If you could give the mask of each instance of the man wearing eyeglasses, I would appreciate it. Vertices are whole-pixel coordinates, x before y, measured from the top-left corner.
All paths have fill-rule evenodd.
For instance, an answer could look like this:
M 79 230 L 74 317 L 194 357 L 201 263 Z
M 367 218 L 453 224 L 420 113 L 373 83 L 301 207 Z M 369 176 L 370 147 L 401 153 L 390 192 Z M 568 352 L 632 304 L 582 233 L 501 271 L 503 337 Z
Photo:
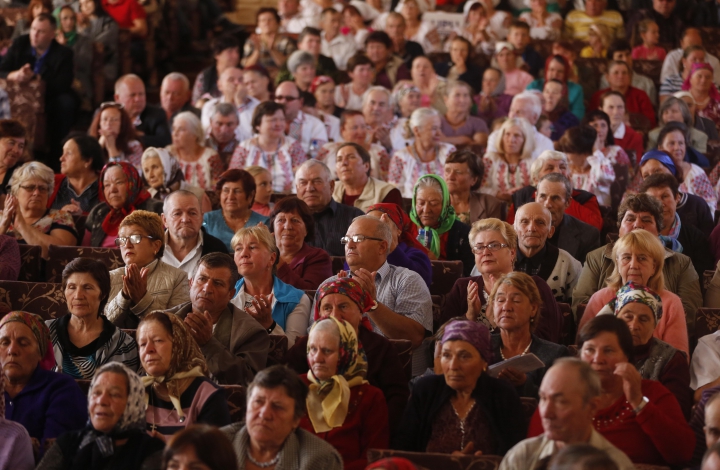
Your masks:
M 322 122 L 317 118 L 301 111 L 304 103 L 297 85 L 293 82 L 287 81 L 280 84 L 275 91 L 275 102 L 283 105 L 285 114 L 286 124 L 286 135 L 287 135 L 300 142 L 305 153 L 310 154 L 311 150 L 317 152 L 328 140 L 327 130 Z

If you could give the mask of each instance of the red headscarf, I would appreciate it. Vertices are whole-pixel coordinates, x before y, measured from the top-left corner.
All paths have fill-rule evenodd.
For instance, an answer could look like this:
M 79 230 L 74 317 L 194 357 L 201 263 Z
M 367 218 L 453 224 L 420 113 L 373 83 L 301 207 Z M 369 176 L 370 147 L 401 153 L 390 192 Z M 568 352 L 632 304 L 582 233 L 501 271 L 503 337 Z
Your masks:
M 694 63 L 691 67 L 690 71 L 687 77 L 684 81 L 682 86 L 682 90 L 690 90 L 691 86 L 690 81 L 695 72 L 699 70 L 709 70 L 714 76 L 714 71 L 712 67 L 709 63 Z M 715 101 L 720 101 L 720 93 L 716 87 L 714 83 L 711 82 L 711 86 L 709 92 L 709 97 Z
M 572 68 L 566 58 L 560 55 L 550 55 L 546 60 L 545 65 L 544 80 L 547 81 L 548 79 L 548 72 L 551 61 L 556 61 L 561 63 L 565 69 L 565 73 L 563 78 L 561 81 L 566 85 L 573 73 Z
M 142 179 L 137 170 L 134 166 L 126 162 L 113 162 L 105 165 L 100 174 L 99 181 L 99 201 L 107 203 L 104 193 L 103 182 L 106 171 L 114 166 L 120 166 L 127 178 L 127 199 L 124 206 L 119 209 L 115 209 L 109 206 L 110 210 L 102 223 L 102 228 L 106 235 L 115 237 L 118 233 L 118 228 L 123 219 L 138 208 L 136 207 L 141 204 L 151 197 L 150 193 L 144 189 Z
M 411 247 L 421 250 L 425 253 L 428 253 L 428 249 L 417 241 L 418 233 L 418 227 L 412 221 L 408 215 L 399 205 L 392 203 L 380 203 L 370 206 L 367 210 L 367 214 L 371 211 L 379 211 L 387 215 L 395 224 L 401 232 L 399 240 Z

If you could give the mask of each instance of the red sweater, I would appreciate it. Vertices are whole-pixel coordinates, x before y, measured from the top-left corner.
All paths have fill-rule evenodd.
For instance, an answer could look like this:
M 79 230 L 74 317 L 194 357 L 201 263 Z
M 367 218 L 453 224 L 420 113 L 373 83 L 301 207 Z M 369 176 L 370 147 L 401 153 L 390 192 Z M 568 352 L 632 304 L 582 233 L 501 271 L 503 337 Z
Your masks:
M 379 389 L 368 384 L 351 387 L 351 393 L 347 416 L 342 426 L 323 433 L 316 433 L 307 415 L 301 419 L 300 427 L 328 442 L 340 453 L 343 458 L 345 470 L 363 470 L 367 465 L 367 455 L 369 449 L 388 449 L 389 443 L 388 410 L 382 393 Z M 309 385 L 307 374 L 300 376 L 304 382 Z
M 597 412 L 594 422 L 595 429 L 630 458 L 633 463 L 657 465 L 680 465 L 689 461 L 692 456 L 696 441 L 694 433 L 684 418 L 683 413 L 674 395 L 658 381 L 642 380 L 642 392 L 650 401 L 638 416 L 633 415 L 632 411 L 624 396 L 611 406 Z M 542 434 L 543 430 L 538 410 L 537 409 L 531 420 L 528 437 L 534 437 Z M 616 414 L 620 414 L 620 419 L 616 418 Z
M 295 255 L 289 264 L 284 264 L 277 269 L 276 275 L 282 281 L 298 289 L 305 290 L 316 290 L 323 281 L 333 276 L 332 267 L 332 261 L 328 253 L 323 249 L 310 246 L 304 242 L 302 247 Z
M 643 136 L 630 127 L 626 123 L 625 128 L 626 129 L 624 137 L 621 139 L 615 138 L 614 140 L 615 144 L 622 148 L 629 156 L 633 150 L 637 163 L 639 163 L 644 153 Z
M 650 121 L 652 128 L 656 127 L 656 118 L 654 108 L 647 94 L 643 90 L 630 86 L 625 94 L 625 104 L 627 112 L 631 113 L 644 114 Z M 610 91 L 610 88 L 606 88 L 596 92 L 592 97 L 589 109 L 598 109 L 600 106 L 601 99 L 604 93 Z

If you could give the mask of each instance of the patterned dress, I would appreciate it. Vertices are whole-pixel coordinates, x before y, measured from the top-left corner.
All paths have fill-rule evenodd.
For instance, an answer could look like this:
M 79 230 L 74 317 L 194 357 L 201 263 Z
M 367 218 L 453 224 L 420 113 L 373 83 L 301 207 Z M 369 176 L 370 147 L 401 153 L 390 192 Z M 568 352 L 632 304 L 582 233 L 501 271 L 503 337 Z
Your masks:
M 172 156 L 176 158 L 185 178 L 186 183 L 192 186 L 200 187 L 204 190 L 214 190 L 217 182 L 224 169 L 222 160 L 216 151 L 207 146 L 199 159 L 193 162 L 187 162 L 180 159 L 177 154 L 172 145 L 165 147 Z
M 67 212 L 53 209 L 49 209 L 44 216 L 34 223 L 32 226 L 44 234 L 49 234 L 52 230 L 59 229 L 65 230 L 71 233 L 77 238 L 77 234 L 72 216 Z M 19 243 L 26 243 L 19 232 L 15 232 L 13 224 L 11 223 L 6 233 L 7 235 L 15 237 Z M 0 218 L 1 216 L 3 211 L 0 211 Z
M 399 188 L 404 198 L 412 198 L 414 185 L 420 177 L 429 174 L 443 175 L 445 162 L 448 156 L 456 150 L 455 146 L 445 143 L 439 143 L 435 160 L 428 162 L 423 162 L 418 159 L 415 154 L 414 147 L 406 147 L 396 152 L 390 160 L 388 176 L 388 182 L 393 184 Z
M 573 188 L 581 189 L 592 193 L 596 195 L 600 205 L 611 206 L 610 191 L 610 186 L 615 179 L 615 175 L 612 163 L 601 151 L 597 151 L 586 159 L 590 165 L 590 169 L 588 173 L 572 173 L 570 176 Z
M 483 160 L 485 167 L 485 171 L 480 189 L 480 192 L 494 196 L 505 193 L 511 193 L 515 191 L 531 184 L 530 168 L 532 163 L 532 159 L 523 159 L 514 167 L 507 163 L 502 155 L 498 153 L 491 152 L 487 154 Z
M 253 138 L 243 141 L 237 146 L 230 162 L 229 168 L 243 168 L 256 165 L 264 168 L 271 172 L 273 183 L 273 191 L 277 193 L 293 193 L 293 181 L 295 169 L 307 159 L 300 143 L 290 137 L 284 137 L 283 141 L 276 152 L 264 152 L 257 144 L 257 139 Z
M 697 115 L 707 118 L 713 121 L 713 122 L 720 132 L 720 101 L 710 98 L 708 105 L 703 109 L 697 111 Z
M 717 195 L 710 180 L 704 170 L 695 164 L 691 164 L 691 170 L 685 175 L 684 180 L 679 187 L 679 191 L 690 194 L 694 194 L 703 198 L 707 203 L 710 208 L 712 214 L 714 214 L 717 207 Z

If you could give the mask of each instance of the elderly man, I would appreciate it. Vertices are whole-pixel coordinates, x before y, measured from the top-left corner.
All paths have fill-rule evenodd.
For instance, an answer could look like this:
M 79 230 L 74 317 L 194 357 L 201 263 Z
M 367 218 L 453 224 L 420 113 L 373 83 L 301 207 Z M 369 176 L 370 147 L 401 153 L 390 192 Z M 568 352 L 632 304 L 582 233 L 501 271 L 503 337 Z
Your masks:
M 308 26 L 304 28 L 298 37 L 298 50 L 304 51 L 310 53 L 314 59 L 316 66 L 316 76 L 324 75 L 329 76 L 336 81 L 338 80 L 338 69 L 333 59 L 330 57 L 321 53 L 322 41 L 321 37 L 322 33 L 318 28 Z M 293 80 L 293 76 L 288 69 L 288 64 L 286 63 L 279 73 L 276 79 L 278 83 L 289 80 Z
M 210 126 L 206 133 L 206 146 L 212 148 L 217 151 L 226 166 L 230 163 L 231 158 L 239 142 L 236 134 L 239 123 L 239 117 L 236 106 L 230 103 L 218 103 L 211 114 L 210 121 Z
M 677 45 L 680 39 L 680 35 L 685 25 L 680 15 L 674 13 L 677 4 L 677 0 L 652 0 L 652 8 L 645 8 L 636 10 L 630 14 L 626 27 L 626 35 L 628 38 L 632 37 L 638 23 L 644 19 L 651 19 L 656 22 L 659 28 L 659 43 L 665 45 L 669 45 L 673 46 Z
M 119 78 L 115 84 L 114 99 L 124 107 L 134 125 L 138 135 L 138 139 L 144 147 L 165 147 L 171 143 L 171 137 L 166 114 L 162 108 L 147 104 L 145 85 L 138 75 L 128 74 Z
M 283 105 L 285 114 L 286 124 L 286 134 L 299 142 L 306 154 L 316 154 L 323 145 L 328 142 L 328 137 L 326 128 L 322 122 L 316 117 L 306 113 L 302 109 L 304 102 L 299 89 L 295 83 L 291 81 L 287 81 L 280 84 L 275 91 L 275 102 Z
M 410 40 L 406 40 L 405 35 L 406 25 L 404 17 L 400 13 L 393 11 L 388 14 L 385 24 L 385 31 L 391 39 L 393 44 L 392 51 L 395 55 L 401 58 L 406 67 L 411 68 L 412 62 L 416 57 L 424 54 L 423 48 L 419 43 Z
M 160 94 L 161 106 L 165 112 L 168 121 L 172 126 L 172 121 L 175 115 L 181 112 L 189 111 L 200 117 L 200 111 L 191 104 L 190 100 L 191 96 L 190 83 L 188 79 L 183 73 L 173 72 L 164 77 L 161 85 Z
M 545 150 L 554 150 L 554 144 L 549 138 L 539 132 L 535 127 L 539 118 L 542 113 L 542 106 L 540 94 L 536 92 L 528 91 L 524 91 L 514 96 L 510 108 L 508 115 L 509 118 L 524 118 L 532 125 L 535 130 L 535 148 L 532 153 L 532 158 L 535 159 Z M 488 145 L 487 152 L 497 152 L 500 131 L 496 130 L 491 133 L 488 139 Z
M 217 82 L 218 90 L 221 92 L 222 96 L 218 98 L 212 98 L 205 102 L 202 108 L 201 124 L 206 133 L 211 126 L 211 118 L 214 113 L 216 106 L 221 103 L 227 103 L 235 106 L 238 120 L 238 125 L 235 129 L 235 136 L 239 142 L 249 139 L 253 135 L 251 122 L 253 113 L 259 101 L 249 95 L 243 81 L 243 72 L 240 68 L 234 67 L 229 67 L 222 72 L 219 77 Z
M 577 10 L 572 10 L 565 19 L 564 34 L 569 39 L 579 40 L 587 42 L 589 27 L 595 24 L 600 24 L 606 26 L 610 31 L 613 38 L 620 38 L 624 37 L 623 19 L 620 13 L 616 11 L 606 10 L 607 4 L 607 0 L 585 0 L 585 11 Z
M 635 466 L 626 455 L 612 444 L 594 429 L 594 416 L 599 408 L 601 385 L 600 377 L 587 363 L 575 358 L 561 358 L 548 370 L 542 381 L 539 392 L 539 412 L 542 422 L 544 433 L 540 436 L 524 440 L 513 447 L 505 456 L 500 465 L 499 470 L 536 469 L 540 461 L 556 454 L 559 450 L 568 445 L 584 443 L 605 451 L 616 464 L 619 470 L 633 470 Z
M 366 213 L 367 208 L 374 204 L 381 203 L 394 203 L 402 206 L 402 196 L 399 190 L 393 185 L 370 176 L 371 158 L 367 150 L 356 143 L 344 143 L 338 149 L 336 155 L 336 173 L 339 181 L 335 182 L 332 197 L 336 202 L 355 207 Z
M 546 281 L 552 292 L 557 302 L 571 303 L 572 293 L 582 270 L 582 265 L 566 251 L 546 242 L 548 237 L 553 235 L 555 228 L 551 223 L 552 219 L 550 211 L 540 203 L 532 202 L 524 205 L 516 212 L 514 227 L 518 237 L 518 249 L 514 269 L 532 276 L 537 275 Z
M 404 64 L 403 59 L 393 53 L 393 41 L 385 31 L 374 31 L 369 34 L 365 40 L 365 49 L 367 55 L 373 63 L 375 68 L 375 80 L 373 84 L 384 87 L 389 90 L 393 89 L 396 83 L 401 80 L 411 80 L 411 76 L 408 67 Z
M 535 201 L 543 205 L 551 213 L 554 232 L 548 239 L 549 243 L 568 252 L 574 258 L 583 264 L 588 253 L 600 246 L 600 233 L 598 229 L 566 213 L 566 209 L 570 206 L 572 199 L 572 189 L 570 180 L 559 173 L 550 173 L 542 178 L 538 184 Z
M 676 294 L 681 298 L 688 326 L 688 331 L 694 331 L 696 311 L 703 303 L 698 274 L 695 270 L 689 257 L 683 254 L 666 249 L 665 259 L 663 269 L 665 289 Z M 619 237 L 637 229 L 644 229 L 659 237 L 662 226 L 662 207 L 658 201 L 646 194 L 628 195 L 620 206 L 618 213 Z M 614 267 L 612 256 L 614 241 L 593 251 L 588 253 L 584 267 L 573 294 L 573 309 L 583 303 L 587 303 L 592 294 L 605 287 L 607 278 L 612 274 Z
M 680 73 L 680 66 L 684 51 L 687 47 L 694 46 L 703 46 L 703 40 L 699 29 L 692 27 L 685 29 L 680 39 L 680 47 L 671 51 L 667 54 L 662 67 L 660 79 L 660 83 L 663 83 L 667 77 Z M 720 83 L 720 60 L 715 56 L 707 52 L 705 54 L 705 61 L 712 66 L 714 72 L 713 83 Z
M 227 249 L 224 243 L 206 232 L 202 225 L 203 220 L 200 202 L 195 194 L 185 190 L 177 190 L 169 194 L 164 201 L 162 219 L 166 229 L 165 248 L 162 260 L 167 263 L 188 273 L 188 278 L 193 273 L 201 257 L 213 252 L 227 253 Z
M 224 253 L 211 253 L 201 258 L 193 272 L 190 281 L 190 301 L 167 311 L 181 317 L 204 355 L 210 372 L 222 384 L 246 385 L 250 383 L 257 372 L 265 367 L 270 343 L 269 335 L 261 325 L 247 313 L 230 303 L 235 293 L 235 284 L 239 277 L 233 258 Z
M 373 86 L 363 95 L 362 106 L 362 112 L 367 126 L 372 137 L 372 143 L 377 143 L 382 145 L 389 152 L 393 149 L 390 133 L 393 122 L 393 116 L 390 104 L 391 95 L 389 90 L 381 86 Z
M 631 84 L 632 71 L 630 67 L 626 62 L 618 61 L 612 61 L 608 67 L 607 76 L 609 87 L 604 89 L 598 90 L 592 97 L 590 104 L 590 109 L 596 109 L 600 107 L 601 98 L 609 91 L 614 91 L 623 94 L 626 108 L 629 113 L 635 113 L 644 115 L 650 122 L 651 126 L 655 128 L 656 122 L 656 117 L 654 108 L 648 96 L 644 91 L 634 87 Z
M 346 70 L 348 60 L 358 51 L 357 46 L 355 42 L 351 37 L 341 34 L 340 30 L 341 24 L 341 13 L 332 7 L 328 7 L 322 11 L 320 25 L 322 31 L 321 36 L 321 53 L 325 56 L 332 58 L 337 68 L 341 70 Z
M 332 197 L 335 182 L 331 177 L 331 173 L 325 164 L 316 160 L 308 160 L 297 168 L 295 178 L 296 189 L 298 197 L 304 201 L 313 213 L 313 217 L 315 221 L 315 239 L 311 244 L 316 247 L 323 248 L 332 256 L 344 256 L 345 250 L 340 240 L 343 236 L 354 218 L 364 214 L 360 209 L 336 202 Z
M 281 23 L 280 28 L 281 32 L 292 34 L 298 34 L 307 26 L 317 26 L 317 19 L 302 14 L 300 10 L 300 4 L 299 0 L 278 0 L 278 12 L 281 18 Z

